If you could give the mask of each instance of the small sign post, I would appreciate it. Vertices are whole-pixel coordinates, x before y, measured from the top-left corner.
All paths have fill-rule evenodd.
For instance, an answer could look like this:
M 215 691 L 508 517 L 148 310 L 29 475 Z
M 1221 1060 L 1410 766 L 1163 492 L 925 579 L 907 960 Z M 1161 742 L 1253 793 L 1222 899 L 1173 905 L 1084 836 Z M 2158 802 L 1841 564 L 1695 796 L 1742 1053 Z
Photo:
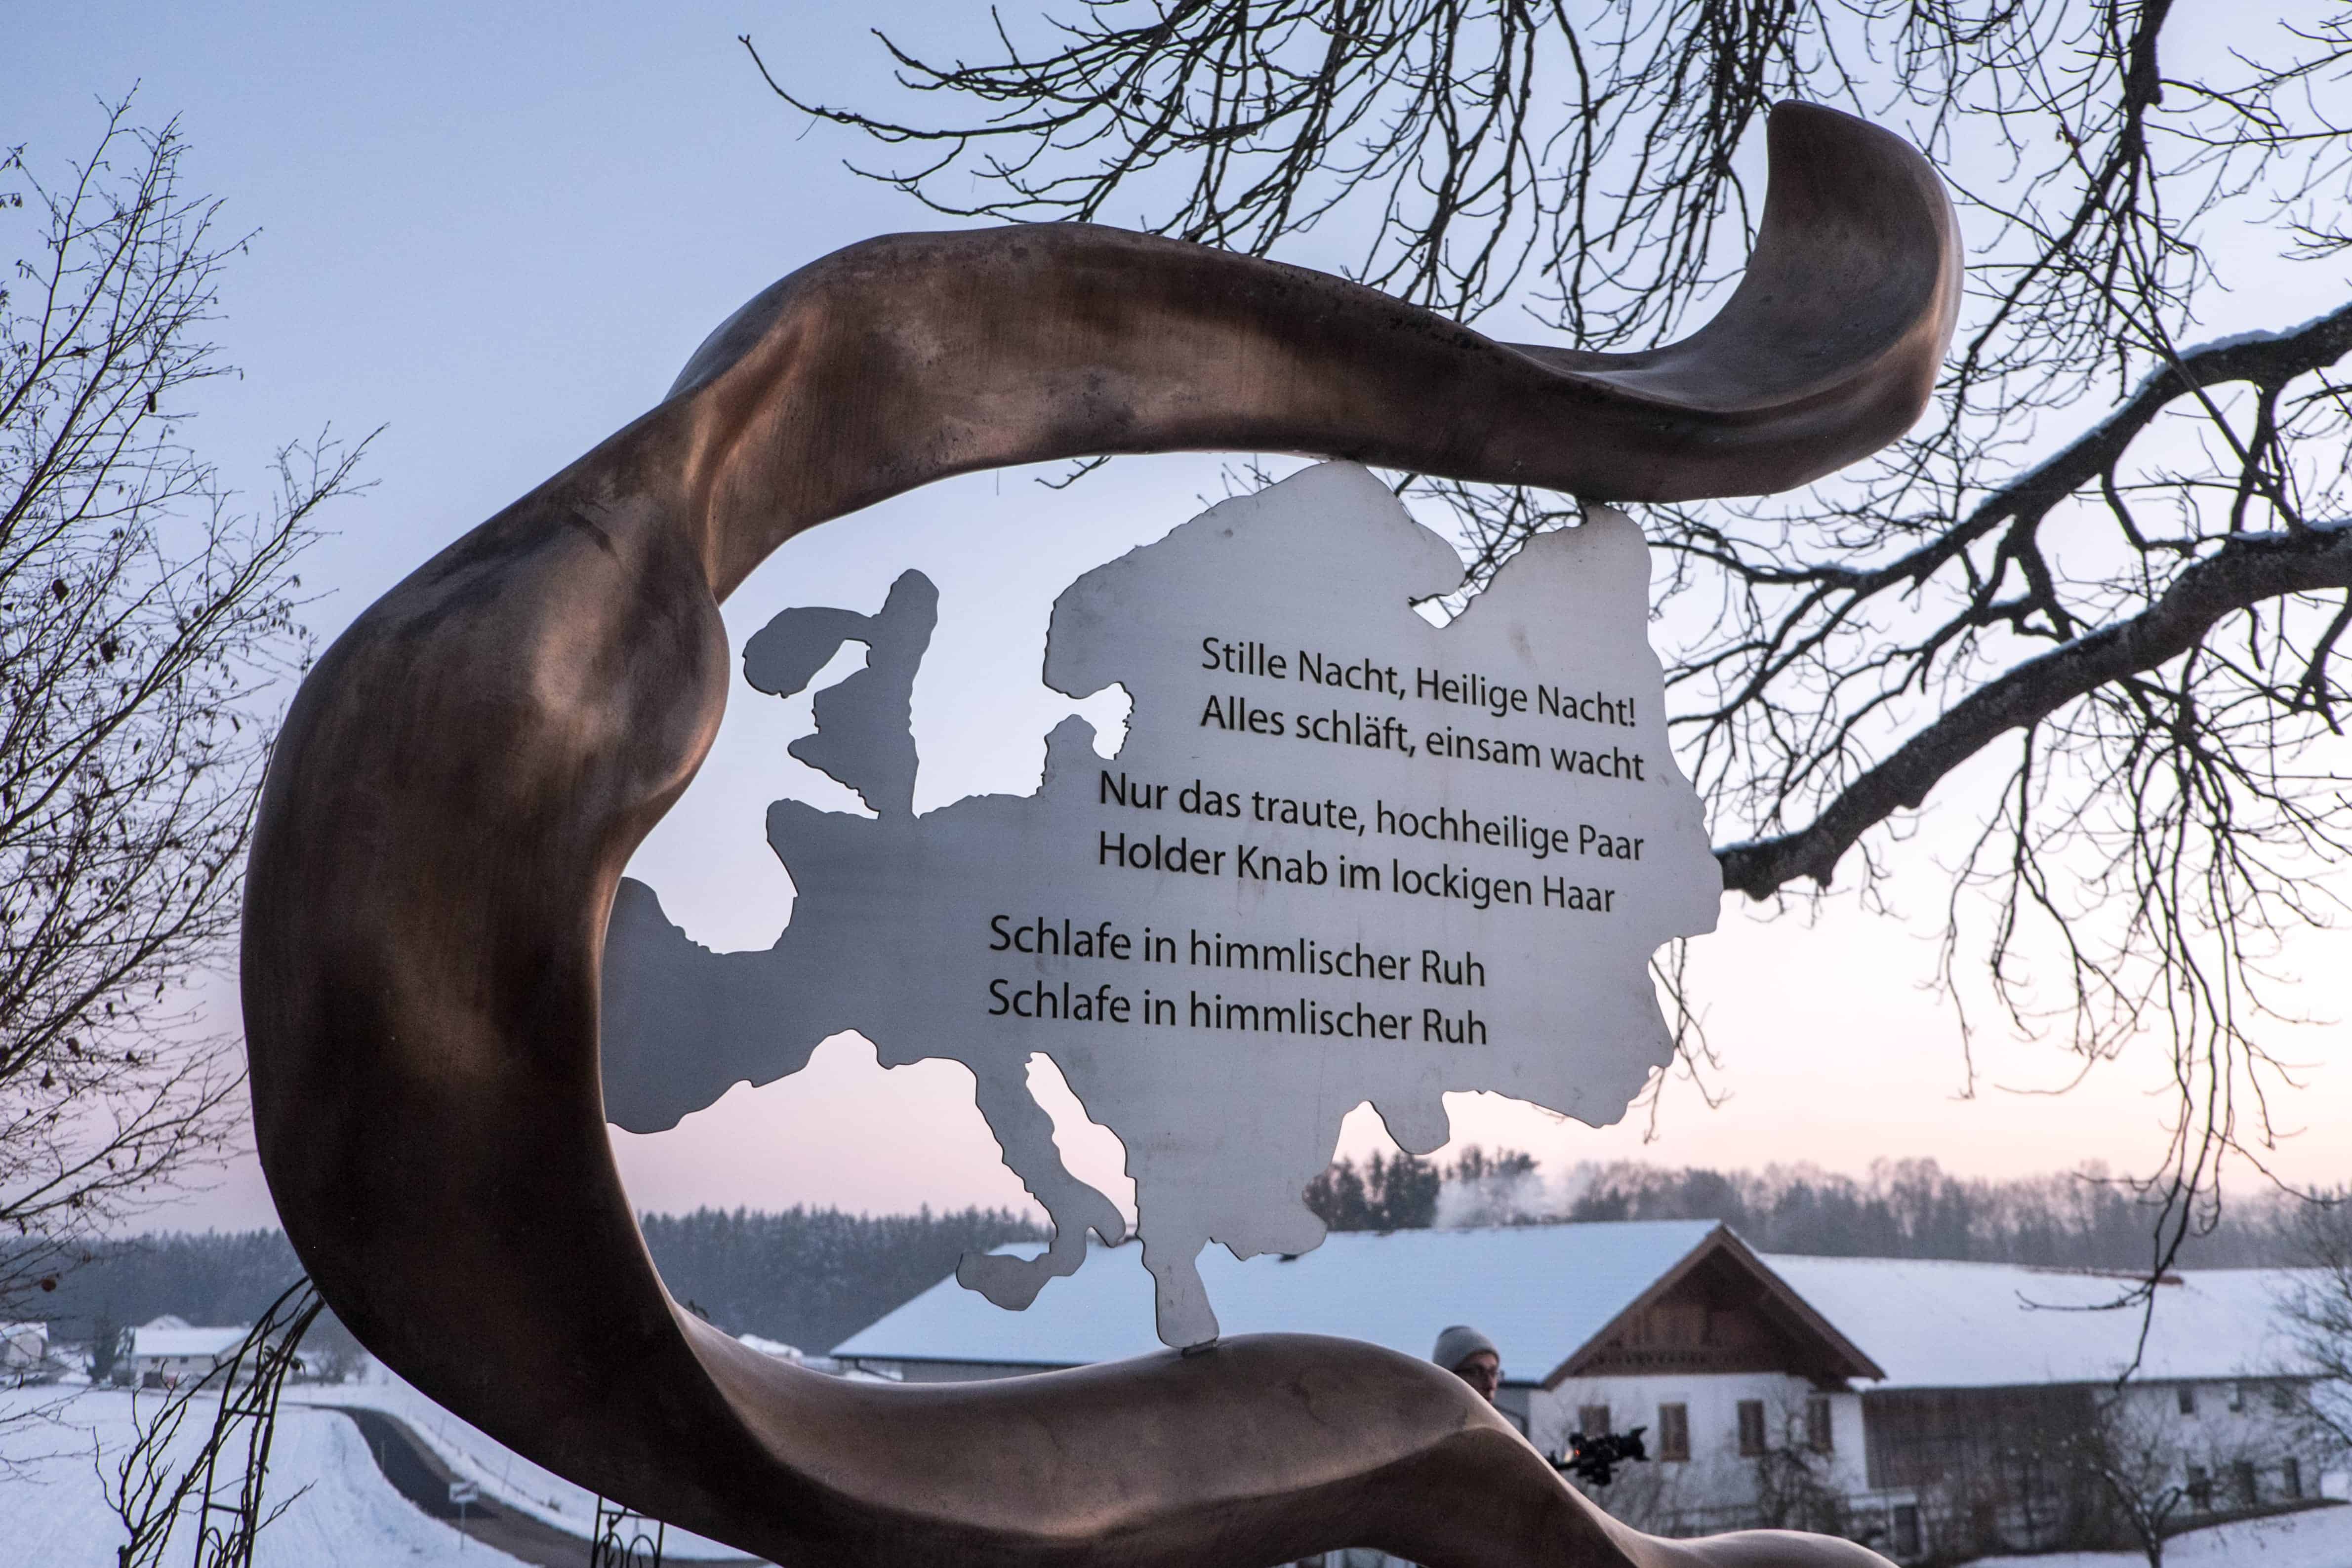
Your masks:
M 479 1483 L 467 1479 L 454 1479 L 448 1483 L 447 1494 L 449 1501 L 458 1508 L 458 1527 L 461 1536 L 461 1552 L 468 1537 L 466 1529 L 466 1511 L 468 1505 L 480 1496 Z

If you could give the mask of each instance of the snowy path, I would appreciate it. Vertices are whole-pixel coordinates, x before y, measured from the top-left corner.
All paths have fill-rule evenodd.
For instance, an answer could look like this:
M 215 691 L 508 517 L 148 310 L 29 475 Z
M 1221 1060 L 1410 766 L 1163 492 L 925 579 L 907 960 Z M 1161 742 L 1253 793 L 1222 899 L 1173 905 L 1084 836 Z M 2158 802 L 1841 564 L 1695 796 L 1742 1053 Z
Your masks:
M 520 1562 L 423 1514 L 386 1481 L 352 1422 L 343 1416 L 289 1406 L 280 1415 L 267 1496 L 288 1505 L 283 1515 L 259 1533 L 255 1568 L 405 1568 L 446 1564 L 457 1568 L 526 1568 Z M 132 1395 L 110 1390 L 80 1392 L 47 1419 L 6 1419 L 54 1400 L 58 1389 L 0 1393 L 0 1520 L 5 1520 L 5 1559 L 46 1568 L 114 1568 L 124 1529 L 108 1508 L 93 1450 L 118 1454 L 133 1436 Z M 193 1418 L 174 1451 L 193 1452 L 202 1439 Z M 142 1416 L 156 1403 L 151 1395 L 139 1404 Z
M 448 1500 L 455 1475 L 419 1436 L 396 1417 L 373 1408 L 320 1406 L 321 1410 L 335 1409 L 353 1422 L 386 1479 L 420 1511 L 437 1520 L 453 1521 L 465 1534 L 539 1568 L 593 1568 L 591 1543 L 528 1515 L 478 1500 L 461 1505 Z
M 511 1454 L 401 1384 L 290 1387 L 281 1408 L 266 1498 L 287 1511 L 259 1533 L 255 1568 L 412 1568 L 446 1563 L 468 1568 L 586 1568 L 595 1500 Z M 111 1461 L 134 1436 L 134 1397 L 128 1391 L 47 1389 L 0 1392 L 0 1562 L 51 1568 L 112 1568 L 126 1531 L 106 1504 Z M 674 1564 L 707 1563 L 711 1568 L 755 1568 L 754 1559 L 682 1531 L 669 1531 L 664 1558 Z M 446 1493 L 453 1476 L 479 1480 L 486 1507 L 468 1507 L 462 1531 Z M 181 1464 L 199 1448 L 210 1411 L 194 1411 L 173 1452 Z M 151 1415 L 160 1396 L 148 1394 L 136 1401 L 137 1417 Z M 93 1453 L 110 1456 L 104 1479 Z
M 455 1416 L 378 1364 L 364 1382 L 288 1386 L 285 1401 L 328 1406 L 372 1408 L 399 1419 L 452 1475 L 478 1483 L 485 1500 L 510 1513 L 530 1517 L 583 1542 L 593 1532 L 596 1495 L 538 1466 Z M 752 1562 L 735 1549 L 678 1529 L 666 1532 L 664 1560 L 674 1564 L 704 1563 L 739 1568 Z

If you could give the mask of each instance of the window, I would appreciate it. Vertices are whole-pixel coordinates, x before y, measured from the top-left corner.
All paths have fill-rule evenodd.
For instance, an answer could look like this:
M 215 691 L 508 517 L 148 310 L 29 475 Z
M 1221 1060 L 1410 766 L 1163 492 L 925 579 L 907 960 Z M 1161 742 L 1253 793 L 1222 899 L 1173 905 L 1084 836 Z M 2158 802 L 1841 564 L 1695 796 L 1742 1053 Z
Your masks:
M 1764 1404 L 1759 1400 L 1741 1400 L 1737 1406 L 1738 1436 L 1739 1453 L 1747 1457 L 1761 1456 L 1767 1449 Z
M 1582 1405 L 1579 1407 L 1577 1429 L 1585 1435 L 1596 1437 L 1612 1431 L 1611 1406 L 1604 1405 Z
M 2183 1384 L 2177 1388 L 2178 1409 L 2181 1416 L 2193 1416 L 2196 1412 L 2196 1397 L 2194 1386 Z
M 1659 1405 L 1657 1416 L 1657 1458 L 1661 1460 L 1688 1460 L 1690 1455 L 1687 1405 L 1681 1403 L 1667 1403 Z
M 2282 1491 L 2284 1498 L 2290 1500 L 2301 1500 L 2303 1493 L 2299 1459 L 2291 1456 L 2281 1461 L 2281 1476 Z
M 1894 1552 L 1897 1557 L 1908 1559 L 1919 1555 L 1922 1548 L 1919 1511 L 1916 1504 L 1901 1504 L 1893 1509 L 1892 1528 Z
M 1833 1451 L 1833 1432 L 1832 1406 L 1828 1396 L 1816 1395 L 1808 1396 L 1805 1410 L 1805 1425 L 1807 1447 L 1814 1454 L 1827 1454 Z
M 2228 1404 L 2229 1410 L 2233 1413 L 2242 1413 L 2246 1407 L 2246 1385 L 2242 1383 L 2236 1383 L 2231 1385 Z
M 2256 1469 L 2250 1460 L 2237 1460 L 2231 1465 L 2232 1492 L 2235 1503 L 2242 1508 L 2252 1508 L 2257 1505 L 2259 1499 L 2259 1487 Z
M 2202 1466 L 2191 1464 L 2186 1468 L 2186 1490 L 2192 1507 L 2197 1512 L 2210 1512 L 2212 1505 L 2212 1485 L 2209 1471 Z

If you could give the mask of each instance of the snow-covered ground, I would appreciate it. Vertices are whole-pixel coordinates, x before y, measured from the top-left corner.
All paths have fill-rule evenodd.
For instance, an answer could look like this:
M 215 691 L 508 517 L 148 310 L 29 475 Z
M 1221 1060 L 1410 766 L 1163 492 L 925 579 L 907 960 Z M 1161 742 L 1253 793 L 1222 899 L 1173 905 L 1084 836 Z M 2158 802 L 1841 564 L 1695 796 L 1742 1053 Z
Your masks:
M 386 1481 L 351 1420 L 303 1404 L 364 1405 L 399 1416 L 458 1474 L 478 1481 L 486 1496 L 585 1538 L 594 1515 L 594 1496 L 517 1456 L 404 1384 L 378 1371 L 371 1383 L 290 1386 L 280 1417 L 267 1496 L 289 1506 L 260 1535 L 256 1568 L 411 1568 L 445 1563 L 456 1568 L 523 1568 L 518 1562 L 418 1511 Z M 36 1388 L 0 1392 L 0 1557 L 48 1568 L 113 1568 L 124 1531 L 109 1509 L 100 1468 L 133 1437 L 134 1396 L 121 1391 Z M 2167 1568 L 2352 1568 L 2352 1507 L 2338 1506 L 2184 1533 L 2167 1547 Z M 1973 1568 L 2132 1568 L 2145 1560 L 2135 1553 L 2066 1553 L 1981 1559 Z M 674 1561 L 740 1555 L 716 1543 L 673 1530 L 665 1554 Z M 194 1450 L 208 1413 L 199 1409 L 182 1428 L 180 1452 Z M 138 1399 L 139 1415 L 153 1409 L 155 1395 Z
M 397 1416 L 457 1475 L 478 1483 L 486 1499 L 585 1540 L 593 1532 L 596 1496 L 522 1458 L 383 1370 L 372 1365 L 365 1382 L 289 1385 L 284 1394 L 266 1497 L 273 1503 L 294 1498 L 286 1514 L 261 1532 L 256 1568 L 373 1568 L 447 1563 L 473 1568 L 520 1568 L 516 1559 L 461 1537 L 455 1526 L 420 1512 L 390 1486 L 350 1418 L 304 1406 L 362 1406 Z M 0 1392 L 0 1562 L 51 1568 L 111 1568 L 125 1531 L 110 1510 L 93 1452 L 118 1456 L 134 1437 L 133 1396 L 123 1391 L 49 1387 Z M 667 1560 L 743 1559 L 741 1552 L 673 1528 L 664 1542 Z M 181 1433 L 179 1451 L 194 1452 L 212 1417 L 209 1405 L 193 1410 Z M 150 1393 L 136 1402 L 141 1418 L 152 1412 L 161 1397 Z
M 256 1568 L 407 1568 L 443 1563 L 471 1568 L 522 1568 L 518 1560 L 463 1538 L 455 1527 L 423 1515 L 386 1482 L 348 1417 L 291 1407 L 280 1414 L 266 1499 L 289 1504 L 284 1514 L 259 1534 Z M 125 1531 L 110 1511 L 93 1454 L 117 1455 L 133 1436 L 133 1396 L 126 1392 L 46 1388 L 0 1393 L 0 1560 L 46 1568 L 114 1568 Z M 199 1409 L 183 1425 L 178 1451 L 198 1448 L 210 1412 Z M 193 1542 L 175 1539 L 173 1560 L 184 1557 Z M 53 1406 L 49 1415 L 19 1420 L 8 1418 Z M 157 1403 L 151 1394 L 138 1403 L 142 1416 Z
M 378 1408 L 403 1419 L 455 1474 L 479 1483 L 486 1498 L 586 1540 L 592 1533 L 596 1511 L 596 1495 L 539 1467 L 451 1414 L 380 1365 L 371 1363 L 363 1382 L 289 1385 L 284 1401 Z M 677 1529 L 669 1529 L 664 1542 L 665 1560 L 685 1562 L 713 1558 L 742 1560 L 742 1552 Z
M 2168 1542 L 2164 1558 L 2167 1568 L 2352 1568 L 2352 1507 L 2337 1506 L 2186 1532 Z M 2147 1560 L 2137 1552 L 2096 1552 L 1979 1559 L 1970 1568 L 2136 1568 Z

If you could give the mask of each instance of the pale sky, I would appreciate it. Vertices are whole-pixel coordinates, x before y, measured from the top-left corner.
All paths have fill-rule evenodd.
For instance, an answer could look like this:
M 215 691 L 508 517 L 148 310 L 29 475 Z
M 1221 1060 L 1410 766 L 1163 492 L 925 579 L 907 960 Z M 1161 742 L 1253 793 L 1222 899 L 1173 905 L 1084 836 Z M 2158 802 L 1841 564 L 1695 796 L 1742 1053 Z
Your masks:
M 865 148 L 775 101 L 733 39 L 752 31 L 773 64 L 844 98 L 878 72 L 866 26 L 936 37 L 940 23 L 916 4 L 432 5 L 324 8 L 298 3 L 173 6 L 89 1 L 16 10 L 7 26 L 11 98 L 0 137 L 47 170 L 87 151 L 100 120 L 93 99 L 138 88 L 142 118 L 182 117 L 192 184 L 228 199 L 227 225 L 260 231 L 227 278 L 217 335 L 246 377 L 206 401 L 195 439 L 237 484 L 262 494 L 270 448 L 329 423 L 351 436 L 384 425 L 365 473 L 377 488 L 339 512 L 304 570 L 322 643 L 407 570 L 655 402 L 705 332 L 772 279 L 845 243 L 943 220 L 838 165 Z M 1552 1169 L 1613 1157 L 1729 1166 L 1805 1161 L 1858 1174 L 1880 1158 L 1929 1157 L 1972 1175 L 2151 1164 L 2171 1102 L 2161 1051 L 2142 1046 L 2062 1096 L 2031 1093 L 2071 1078 L 2069 1058 L 1979 1019 L 1978 1093 L 1968 1099 L 1958 1015 L 1932 983 L 1945 882 L 1937 862 L 1974 823 L 1965 780 L 1936 797 L 1927 831 L 1891 850 L 1893 914 L 1863 911 L 1850 894 L 1776 915 L 1727 900 L 1722 929 L 1694 954 L 1728 1101 L 1712 1111 L 1684 1085 L 1670 1087 L 1654 1142 L 1639 1123 L 1597 1131 L 1488 1096 L 1454 1098 L 1457 1136 L 1529 1148 Z M 1061 493 L 1016 470 L 933 485 L 787 544 L 726 608 L 736 643 L 791 603 L 874 609 L 900 570 L 919 566 L 942 590 L 941 623 L 915 695 L 926 808 L 972 791 L 1033 789 L 1047 728 L 1072 706 L 1037 681 L 1047 607 L 1076 574 L 1176 525 L 1222 492 L 1216 456 L 1131 459 Z M 859 1041 L 838 1039 L 796 1077 L 734 1094 L 670 1134 L 614 1140 L 639 1206 L 838 1204 L 856 1210 L 1021 1201 L 955 1065 L 880 1071 Z M 789 914 L 789 884 L 761 840 L 762 810 L 779 792 L 838 805 L 840 789 L 782 755 L 807 723 L 808 697 L 781 704 L 738 685 L 717 750 L 632 866 L 698 939 L 719 947 L 765 946 Z M 2341 1130 L 2352 1124 L 2352 1060 L 2335 1024 L 2352 999 L 2341 937 L 2299 944 L 2297 1001 L 2326 1023 L 2282 1040 L 2305 1085 L 2279 1103 L 2285 1175 L 2342 1181 Z M 188 1226 L 270 1224 L 267 1190 L 248 1159 L 161 1218 Z M 1082 1176 L 1115 1186 L 1117 1145 L 1066 1107 L 1070 1157 Z M 2300 319 L 2270 297 L 2216 330 Z M 1360 1111 L 1346 1146 L 1375 1147 L 1379 1124 Z

